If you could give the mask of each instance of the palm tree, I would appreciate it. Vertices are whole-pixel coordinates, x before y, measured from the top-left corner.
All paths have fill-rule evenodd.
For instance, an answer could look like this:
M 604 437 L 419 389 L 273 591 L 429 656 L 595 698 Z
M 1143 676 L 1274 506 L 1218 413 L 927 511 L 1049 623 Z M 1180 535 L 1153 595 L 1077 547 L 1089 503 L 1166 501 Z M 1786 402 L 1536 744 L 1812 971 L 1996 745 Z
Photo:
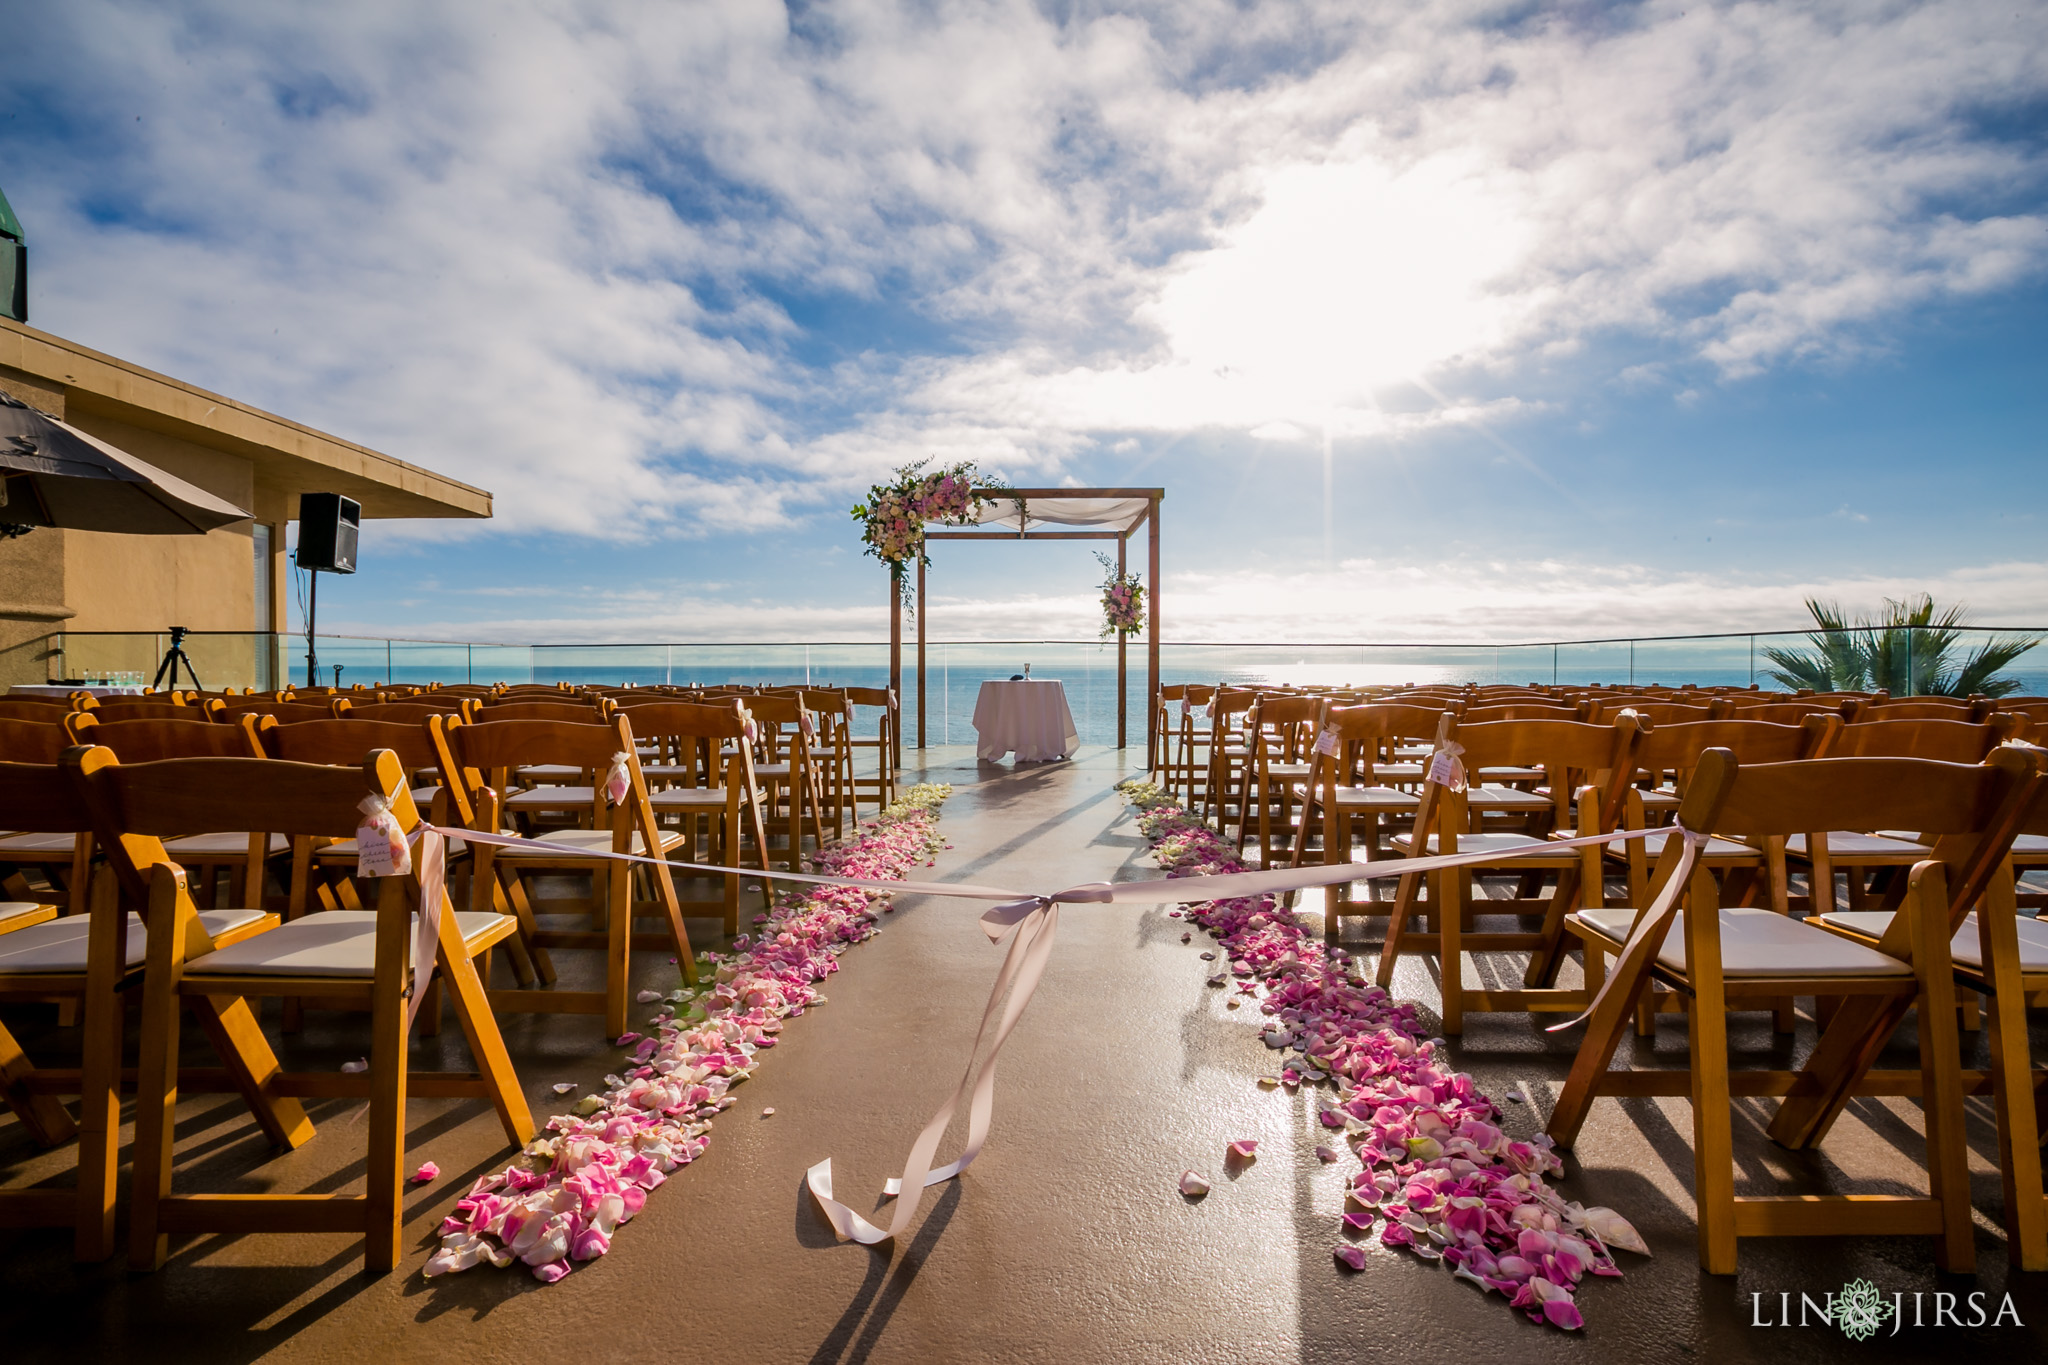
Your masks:
M 1805 603 L 1820 629 L 1807 637 L 1816 649 L 1813 655 L 1769 648 L 1763 652 L 1778 668 L 1769 675 L 1785 685 L 1823 691 L 1884 689 L 1892 695 L 2006 696 L 2023 687 L 2021 679 L 1995 676 L 2042 641 L 2038 635 L 1990 636 L 1964 659 L 1954 658 L 1968 612 L 1962 603 L 1938 611 L 1930 594 L 1921 594 L 1903 601 L 1887 599 L 1878 620 L 1859 619 L 1852 628 L 1837 605 L 1808 598 Z
M 1765 656 L 1780 667 L 1768 675 L 1786 686 L 1821 692 L 1862 690 L 1868 668 L 1838 604 L 1808 597 L 1804 603 L 1820 629 L 1806 638 L 1816 649 L 1812 655 L 1774 648 L 1763 650 Z

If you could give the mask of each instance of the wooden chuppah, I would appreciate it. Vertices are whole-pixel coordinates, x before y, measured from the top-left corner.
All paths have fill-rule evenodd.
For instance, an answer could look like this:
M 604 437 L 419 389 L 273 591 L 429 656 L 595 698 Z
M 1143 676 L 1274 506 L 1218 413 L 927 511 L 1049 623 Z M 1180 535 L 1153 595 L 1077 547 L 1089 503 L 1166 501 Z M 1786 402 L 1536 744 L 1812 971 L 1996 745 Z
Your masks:
M 1146 580 L 1148 691 L 1147 695 L 1147 755 L 1156 753 L 1160 654 L 1160 512 L 1164 488 L 979 489 L 975 495 L 991 500 L 981 522 L 1004 529 L 928 531 L 924 540 L 957 542 L 1115 540 L 1118 572 L 1126 572 L 1129 541 L 1141 526 L 1148 529 Z M 915 571 L 916 666 L 919 680 L 916 703 L 918 748 L 925 748 L 927 620 L 924 565 L 920 555 Z M 903 636 L 901 593 L 891 575 L 890 686 L 901 697 Z M 1127 746 L 1127 636 L 1117 635 L 1118 748 Z M 1125 503 L 1119 508 L 1093 509 L 1078 505 L 1093 501 Z M 1037 530 L 1034 525 L 1055 525 L 1073 529 Z M 899 762 L 903 740 L 900 728 L 896 739 Z M 1139 501 L 1145 505 L 1135 510 L 1127 504 Z

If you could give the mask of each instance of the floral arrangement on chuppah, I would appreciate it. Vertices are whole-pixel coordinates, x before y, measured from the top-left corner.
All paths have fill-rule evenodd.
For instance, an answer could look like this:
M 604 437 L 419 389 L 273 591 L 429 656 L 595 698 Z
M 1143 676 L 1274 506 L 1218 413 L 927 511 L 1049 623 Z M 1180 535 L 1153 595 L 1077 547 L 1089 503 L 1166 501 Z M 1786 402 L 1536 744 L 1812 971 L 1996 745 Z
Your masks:
M 866 501 L 852 509 L 852 515 L 862 526 L 862 539 L 869 553 L 888 565 L 899 592 L 907 591 L 904 570 L 908 564 L 924 559 L 925 527 L 931 524 L 964 526 L 976 524 L 980 511 L 991 499 L 984 490 L 1001 486 L 1001 480 L 982 473 L 970 460 L 927 472 L 930 458 L 898 468 L 893 483 L 871 486 Z
M 1120 636 L 1136 636 L 1145 628 L 1146 590 L 1136 574 L 1122 572 L 1108 556 L 1098 552 L 1096 556 L 1107 572 L 1102 588 L 1101 601 L 1105 622 L 1100 634 L 1104 640 Z

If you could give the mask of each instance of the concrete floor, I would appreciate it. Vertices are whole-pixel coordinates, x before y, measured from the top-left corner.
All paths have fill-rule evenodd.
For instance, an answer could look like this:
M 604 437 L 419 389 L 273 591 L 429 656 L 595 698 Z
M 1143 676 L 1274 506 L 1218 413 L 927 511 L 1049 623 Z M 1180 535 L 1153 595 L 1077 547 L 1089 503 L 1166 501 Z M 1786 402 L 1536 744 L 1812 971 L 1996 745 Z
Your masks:
M 1229 1011 L 1164 908 L 1069 907 L 1048 977 L 1005 1057 L 993 1142 L 969 1175 L 936 1191 L 906 1245 L 881 1251 L 834 1243 L 802 1189 L 805 1168 L 832 1155 L 840 1196 L 858 1204 L 898 1169 L 911 1136 L 955 1081 L 998 956 L 974 923 L 977 905 L 904 899 L 877 940 L 850 951 L 825 1009 L 793 1022 L 697 1163 L 655 1193 L 609 1254 L 552 1287 L 489 1267 L 430 1281 L 418 1274 L 437 1222 L 471 1180 L 507 1159 L 501 1132 L 481 1102 L 415 1102 L 410 1160 L 436 1160 L 445 1176 L 410 1197 L 407 1237 L 417 1250 L 400 1273 L 372 1280 L 342 1236 L 186 1238 L 160 1274 L 72 1265 L 65 1234 L 0 1232 L 0 1360 L 399 1360 L 1014 1361 L 1867 1360 L 1988 1346 L 2025 1360 L 2048 1346 L 2048 1276 L 2007 1276 L 1987 1106 L 1972 1104 L 1981 1272 L 1973 1278 L 1941 1277 L 1918 1239 L 1746 1242 L 1733 1280 L 1701 1275 L 1693 1253 L 1688 1106 L 1674 1101 L 1601 1101 L 1571 1159 L 1566 1195 L 1621 1210 L 1652 1244 L 1654 1260 L 1623 1255 L 1626 1279 L 1589 1282 L 1579 1297 L 1589 1327 L 1577 1337 L 1528 1325 L 1499 1299 L 1376 1242 L 1361 1275 L 1332 1262 L 1346 1168 L 1317 1161 L 1311 1099 L 1254 1087 L 1270 1058 L 1244 1011 Z M 1148 873 L 1143 843 L 1110 786 L 1130 770 L 1115 751 L 1085 750 L 1074 762 L 1011 769 L 956 748 L 928 751 L 927 777 L 956 784 L 937 875 L 1037 890 Z M 180 1188 L 327 1190 L 361 1174 L 349 1103 L 313 1107 L 322 1133 L 297 1154 L 272 1156 L 231 1098 L 198 1096 L 179 1107 Z M 1906 1101 L 1861 1101 L 1819 1154 L 1783 1153 L 1763 1140 L 1764 1102 L 1737 1114 L 1742 1177 L 1789 1176 L 1810 1190 L 1919 1188 L 1917 1116 Z M 1830 1327 L 1753 1327 L 1754 1294 L 1774 1322 L 1780 1294 L 1822 1296 L 1858 1276 L 1905 1295 L 1983 1291 L 1993 1314 L 2008 1290 L 2025 1328 L 1920 1328 L 1858 1345 Z M 1546 1111 L 1575 1046 L 1516 1016 L 1477 1016 L 1453 1055 L 1498 1099 L 1523 1082 Z M 537 1114 L 555 1110 L 554 1081 L 594 1082 L 618 1062 L 591 1020 L 519 1015 L 505 1031 Z M 335 1066 L 362 1051 L 356 1023 L 330 1014 L 286 1044 L 288 1065 Z M 62 1157 L 37 1155 L 11 1118 L 0 1118 L 0 1182 L 65 1183 Z M 1811 1032 L 1774 1037 L 1764 1016 L 1736 1018 L 1737 1059 L 1758 1062 L 1810 1047 Z M 6 1012 L 31 1052 L 57 1065 L 67 1038 L 35 1007 Z M 1226 1142 L 1256 1136 L 1261 1157 L 1234 1177 L 1223 1171 Z M 1185 1202 L 1174 1183 L 1191 1166 L 1216 1180 L 1206 1201 Z M 1684 1028 L 1672 1021 L 1644 1057 L 1682 1060 Z M 1435 1005 L 1429 969 L 1405 963 L 1400 989 Z M 1542 1116 L 1507 1103 L 1510 1131 L 1536 1131 Z M 635 960 L 651 986 L 669 969 L 651 952 Z

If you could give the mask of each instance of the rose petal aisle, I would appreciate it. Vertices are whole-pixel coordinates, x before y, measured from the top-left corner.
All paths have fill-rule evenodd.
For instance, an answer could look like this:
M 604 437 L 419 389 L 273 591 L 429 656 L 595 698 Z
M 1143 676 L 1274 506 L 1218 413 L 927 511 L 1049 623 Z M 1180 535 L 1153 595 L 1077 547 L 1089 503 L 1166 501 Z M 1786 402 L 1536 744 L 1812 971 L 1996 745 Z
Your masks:
M 752 935 L 739 935 L 730 954 L 704 952 L 699 959 L 717 967 L 712 985 L 669 993 L 641 992 L 641 1004 L 660 1004 L 649 1035 L 625 1034 L 618 1043 L 631 1048 L 625 1076 L 608 1075 L 604 1092 L 588 1095 L 568 1114 L 556 1115 L 513 1164 L 476 1182 L 440 1227 L 442 1242 L 424 1266 L 429 1277 L 488 1263 L 502 1268 L 521 1262 L 542 1282 L 559 1281 L 576 1263 L 604 1255 L 616 1234 L 672 1172 L 704 1154 L 716 1114 L 736 1102 L 729 1089 L 750 1075 L 787 1021 L 824 1002 L 817 985 L 839 969 L 838 954 L 876 933 L 876 908 L 868 893 L 852 888 L 816 887 L 779 897 Z M 910 788 L 851 842 L 813 857 L 812 870 L 827 875 L 899 881 L 943 846 L 936 832 L 939 808 L 953 791 L 948 785 L 920 784 Z
M 1327 950 L 1319 933 L 1303 929 L 1271 896 L 1196 903 L 1178 912 L 1219 940 L 1231 964 L 1208 983 L 1260 1001 L 1268 1046 L 1294 1053 L 1278 1078 L 1288 1085 L 1332 1083 L 1336 1096 L 1319 1094 L 1320 1123 L 1345 1140 L 1360 1162 L 1340 1225 L 1353 1231 L 1378 1227 L 1381 1243 L 1451 1266 L 1455 1274 L 1502 1294 L 1533 1321 L 1572 1330 L 1584 1325 L 1573 1292 L 1586 1274 L 1619 1276 L 1611 1248 L 1649 1254 L 1633 1226 L 1612 1211 L 1564 1201 L 1544 1183 L 1564 1170 L 1546 1134 L 1523 1143 L 1506 1139 L 1497 1106 L 1439 1056 L 1442 1040 L 1424 1040 L 1414 1001 L 1398 1001 L 1353 973 L 1348 953 Z M 1119 787 L 1169 877 L 1244 872 L 1224 840 L 1147 781 Z M 1346 1240 L 1333 1247 L 1337 1260 L 1357 1271 L 1365 1264 L 1360 1248 Z M 1334 1149 L 1318 1148 L 1325 1160 L 1342 1159 Z

